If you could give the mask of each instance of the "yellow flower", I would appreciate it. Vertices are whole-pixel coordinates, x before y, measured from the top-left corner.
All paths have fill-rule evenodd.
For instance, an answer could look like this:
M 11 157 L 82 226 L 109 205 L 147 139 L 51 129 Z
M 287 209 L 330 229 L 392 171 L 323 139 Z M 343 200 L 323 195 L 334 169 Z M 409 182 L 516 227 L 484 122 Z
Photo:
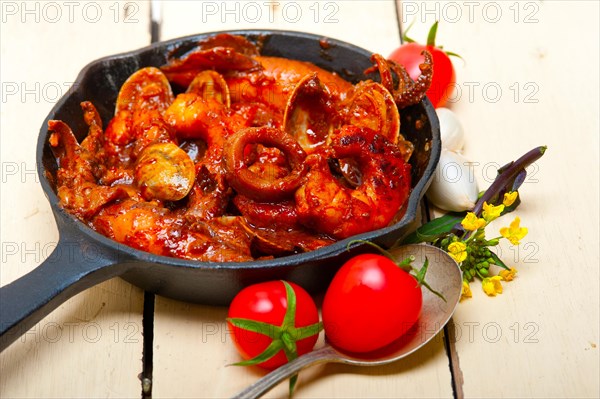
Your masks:
M 518 196 L 518 192 L 517 191 L 513 191 L 504 194 L 503 203 L 504 206 L 508 207 L 512 205 L 514 203 Z
M 486 222 L 485 220 L 481 218 L 477 218 L 477 216 L 472 212 L 468 212 L 464 219 L 461 222 L 461 224 L 465 230 L 472 231 L 474 231 L 485 226 Z
M 500 234 L 504 237 L 508 239 L 513 245 L 519 245 L 520 240 L 523 239 L 528 232 L 528 229 L 524 227 L 520 227 L 520 218 L 516 217 L 509 227 L 504 227 L 500 229 Z
M 505 281 L 512 281 L 517 273 L 517 270 L 514 268 L 510 268 L 510 270 L 506 270 L 504 269 L 499 272 L 500 277 Z
M 462 262 L 466 259 L 467 255 L 466 249 L 466 245 L 465 243 L 461 241 L 451 243 L 448 247 L 448 252 L 451 257 L 458 263 Z
M 463 280 L 461 295 L 460 301 L 465 300 L 463 299 L 471 298 L 472 296 L 472 292 L 471 292 L 469 283 L 467 281 Z
M 504 209 L 504 205 L 502 204 L 497 206 L 491 205 L 490 205 L 486 202 L 484 202 L 482 215 L 485 220 L 485 221 L 489 222 L 499 217 L 500 216 Z
M 485 293 L 489 296 L 495 296 L 503 292 L 503 288 L 501 284 L 502 277 L 498 276 L 494 276 L 492 277 L 484 278 L 482 282 L 482 288 Z

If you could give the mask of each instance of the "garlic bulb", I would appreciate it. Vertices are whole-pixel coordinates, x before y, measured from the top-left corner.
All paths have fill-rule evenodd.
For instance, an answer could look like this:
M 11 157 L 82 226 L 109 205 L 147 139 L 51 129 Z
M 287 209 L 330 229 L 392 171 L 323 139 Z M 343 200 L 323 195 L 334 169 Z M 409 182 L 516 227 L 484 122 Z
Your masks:
M 436 111 L 440 125 L 440 131 L 442 144 L 442 148 L 456 152 L 461 152 L 465 143 L 465 137 L 463 128 L 455 113 L 446 108 L 437 108 Z
M 470 162 L 460 154 L 444 149 L 441 152 L 440 160 L 431 184 L 427 192 L 427 197 L 431 203 L 443 210 L 459 212 L 473 209 L 474 205 L 478 198 L 478 187 L 471 162 Z

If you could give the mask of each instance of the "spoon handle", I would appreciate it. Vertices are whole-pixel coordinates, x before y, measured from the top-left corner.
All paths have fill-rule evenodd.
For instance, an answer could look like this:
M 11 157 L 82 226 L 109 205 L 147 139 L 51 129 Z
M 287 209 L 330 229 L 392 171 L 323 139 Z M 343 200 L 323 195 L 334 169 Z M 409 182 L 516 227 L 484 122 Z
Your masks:
M 326 345 L 319 349 L 300 356 L 294 360 L 274 370 L 257 381 L 233 397 L 232 399 L 240 399 L 259 398 L 283 380 L 292 376 L 302 369 L 315 364 L 329 362 L 338 360 L 339 356 L 335 350 L 330 345 Z

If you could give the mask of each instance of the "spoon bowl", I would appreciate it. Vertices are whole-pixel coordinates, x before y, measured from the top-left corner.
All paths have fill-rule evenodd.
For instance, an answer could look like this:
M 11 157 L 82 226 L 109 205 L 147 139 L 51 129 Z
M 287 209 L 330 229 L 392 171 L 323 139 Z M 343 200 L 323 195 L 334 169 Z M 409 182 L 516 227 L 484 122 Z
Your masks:
M 302 369 L 315 364 L 332 362 L 360 366 L 377 366 L 397 361 L 413 353 L 433 339 L 444 327 L 450 319 L 460 299 L 462 287 L 462 273 L 456 262 L 444 251 L 434 246 L 423 244 L 411 244 L 396 248 L 390 251 L 397 260 L 402 260 L 409 256 L 415 256 L 414 265 L 422 265 L 428 258 L 429 264 L 426 280 L 431 287 L 442 294 L 446 300 L 445 302 L 427 289 L 423 287 L 423 303 L 421 315 L 414 326 L 405 334 L 393 343 L 375 351 L 367 353 L 355 353 L 343 352 L 326 343 L 323 347 L 303 355 L 271 372 L 238 394 L 233 398 L 256 398 L 263 395 L 283 380 L 292 376 Z

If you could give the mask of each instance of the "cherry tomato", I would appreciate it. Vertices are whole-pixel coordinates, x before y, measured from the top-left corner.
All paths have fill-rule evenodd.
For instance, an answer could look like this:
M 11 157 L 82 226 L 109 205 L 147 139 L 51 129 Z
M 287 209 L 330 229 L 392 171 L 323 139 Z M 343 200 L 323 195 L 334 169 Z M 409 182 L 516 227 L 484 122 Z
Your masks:
M 256 362 L 240 362 L 241 365 L 255 364 L 263 368 L 271 370 L 287 362 L 290 357 L 298 356 L 311 351 L 317 340 L 319 331 L 322 329 L 317 308 L 311 296 L 302 288 L 294 283 L 279 281 L 270 281 L 249 286 L 238 293 L 231 303 L 228 314 L 228 326 L 233 335 L 235 344 L 239 352 L 244 359 L 255 359 L 263 354 L 274 341 L 279 341 L 270 347 L 280 346 L 273 356 L 266 361 Z M 291 309 L 287 306 L 295 301 L 295 313 L 291 314 Z M 287 315 L 291 327 L 282 326 Z M 241 327 L 246 320 L 253 322 L 260 322 Z M 288 293 L 294 296 L 290 301 Z M 290 293 L 286 288 L 287 283 Z M 295 348 L 296 352 L 292 353 Z
M 433 61 L 433 76 L 431 85 L 427 92 L 427 96 L 430 100 L 435 108 L 442 107 L 445 105 L 454 88 L 456 80 L 455 70 L 448 54 L 456 54 L 446 52 L 439 47 L 435 47 L 435 35 L 437 31 L 437 21 L 432 27 L 428 39 L 428 45 L 423 45 L 415 42 L 411 42 L 404 44 L 392 52 L 388 58 L 395 61 L 404 66 L 413 80 L 416 80 L 420 74 L 419 64 L 424 63 L 424 57 L 420 54 L 424 49 L 431 53 Z
M 422 292 L 417 280 L 385 256 L 373 254 L 362 254 L 351 259 L 343 265 L 334 277 L 326 292 L 322 308 L 322 316 L 327 339 L 333 346 L 349 352 L 369 352 L 385 346 L 396 340 L 412 327 L 419 317 L 422 305 Z

